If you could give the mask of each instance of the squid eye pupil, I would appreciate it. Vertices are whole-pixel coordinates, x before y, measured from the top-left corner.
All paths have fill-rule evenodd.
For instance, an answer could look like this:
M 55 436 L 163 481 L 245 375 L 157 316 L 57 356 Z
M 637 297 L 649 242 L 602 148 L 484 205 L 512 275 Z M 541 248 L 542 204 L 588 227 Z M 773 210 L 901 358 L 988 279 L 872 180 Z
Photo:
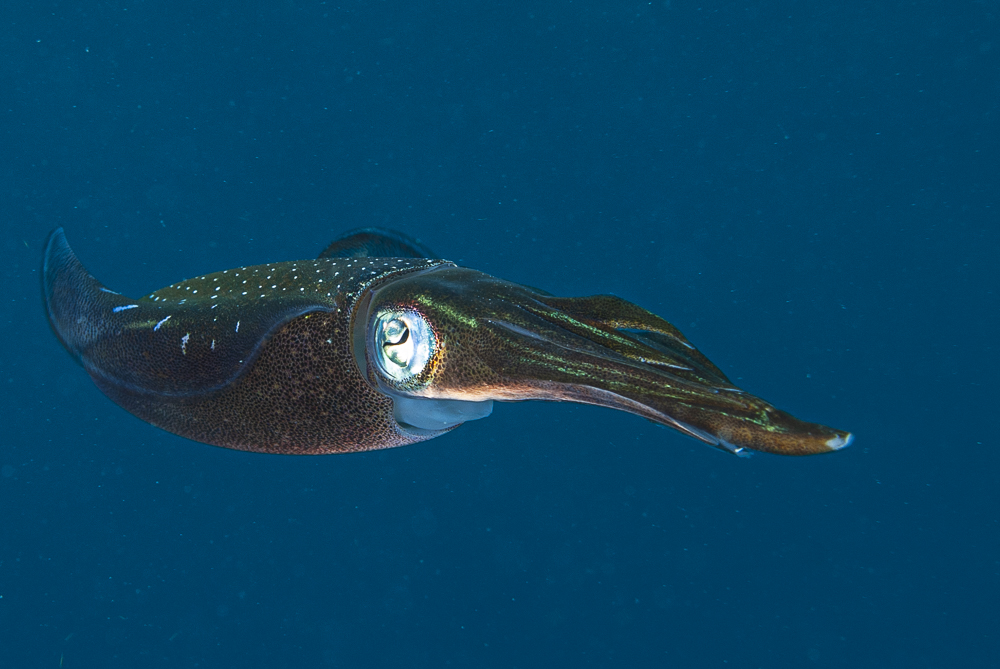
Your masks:
M 398 319 L 393 319 L 386 322 L 383 328 L 384 341 L 382 345 L 383 353 L 388 360 L 400 367 L 405 367 L 409 365 L 412 354 L 412 346 L 406 346 L 409 336 L 409 329 L 405 323 Z
M 375 313 L 373 350 L 380 371 L 394 382 L 406 383 L 419 375 L 429 361 L 436 346 L 436 340 L 427 320 L 418 311 L 403 309 L 385 309 Z
M 401 334 L 397 336 L 392 336 L 387 331 L 387 339 L 391 339 L 383 345 L 383 349 L 387 358 L 392 362 L 401 367 L 406 367 L 409 363 L 409 358 L 405 353 L 410 352 L 403 345 L 407 342 L 409 332 L 405 327 Z
M 404 343 L 408 337 L 409 330 L 403 322 L 397 319 L 394 319 L 387 322 L 385 326 L 384 334 L 386 341 L 385 346 Z

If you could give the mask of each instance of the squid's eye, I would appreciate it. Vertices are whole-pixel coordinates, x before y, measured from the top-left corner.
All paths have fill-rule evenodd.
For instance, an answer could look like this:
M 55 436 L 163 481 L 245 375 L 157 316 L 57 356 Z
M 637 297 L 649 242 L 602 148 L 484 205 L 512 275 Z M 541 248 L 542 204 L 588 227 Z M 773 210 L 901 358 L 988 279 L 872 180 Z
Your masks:
M 425 318 L 419 312 L 408 310 L 387 310 L 378 313 L 374 320 L 374 340 L 375 356 L 380 370 L 393 380 L 404 382 L 420 374 L 432 356 L 436 344 L 433 332 Z

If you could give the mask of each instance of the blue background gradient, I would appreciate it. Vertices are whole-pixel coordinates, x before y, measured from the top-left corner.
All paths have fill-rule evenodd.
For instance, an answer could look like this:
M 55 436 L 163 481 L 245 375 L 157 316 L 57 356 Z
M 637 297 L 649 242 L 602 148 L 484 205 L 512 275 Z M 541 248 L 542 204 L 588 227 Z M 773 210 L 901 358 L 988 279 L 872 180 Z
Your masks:
M 789 667 L 1000 667 L 1000 531 L 996 426 L 1000 161 L 1000 10 L 996 2 L 739 2 L 211 1 L 9 1 L 0 14 L 0 273 L 0 668 L 41 667 Z M 740 385 L 799 416 L 856 432 L 856 445 L 836 455 L 801 459 L 731 457 L 633 416 L 587 406 L 549 403 L 500 404 L 492 416 L 425 444 L 383 452 L 311 458 L 254 455 L 199 445 L 147 426 L 104 399 L 49 332 L 40 303 L 38 268 L 47 231 L 61 225 L 82 261 L 109 287 L 135 297 L 190 276 L 247 264 L 311 258 L 344 229 L 374 225 L 400 228 L 452 261 L 561 295 L 614 293 L 668 318 Z

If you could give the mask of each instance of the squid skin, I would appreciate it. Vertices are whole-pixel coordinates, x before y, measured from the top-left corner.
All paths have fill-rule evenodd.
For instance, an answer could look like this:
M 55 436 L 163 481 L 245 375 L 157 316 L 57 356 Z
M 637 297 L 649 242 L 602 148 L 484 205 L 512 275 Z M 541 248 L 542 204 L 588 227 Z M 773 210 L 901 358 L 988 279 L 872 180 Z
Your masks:
M 610 295 L 563 299 L 439 259 L 418 242 L 398 233 L 376 229 L 356 230 L 335 241 L 316 259 L 236 268 L 183 281 L 134 300 L 105 288 L 85 270 L 58 229 L 49 236 L 43 263 L 43 295 L 47 316 L 56 336 L 108 397 L 143 420 L 183 437 L 227 448 L 283 454 L 328 454 L 394 447 L 430 439 L 490 413 L 493 401 L 550 400 L 594 404 L 633 413 L 740 456 L 754 450 L 790 456 L 837 451 L 853 441 L 851 433 L 800 420 L 735 386 L 670 323 L 636 305 Z

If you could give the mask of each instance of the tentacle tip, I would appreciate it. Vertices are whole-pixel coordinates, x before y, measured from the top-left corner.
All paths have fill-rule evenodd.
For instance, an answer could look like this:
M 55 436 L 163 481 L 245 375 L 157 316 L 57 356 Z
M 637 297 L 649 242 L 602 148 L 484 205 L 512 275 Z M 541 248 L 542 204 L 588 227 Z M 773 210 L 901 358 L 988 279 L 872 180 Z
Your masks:
M 838 435 L 826 441 L 825 443 L 828 448 L 833 451 L 841 450 L 852 444 L 854 440 L 854 436 L 852 433 L 848 433 L 844 436 Z

